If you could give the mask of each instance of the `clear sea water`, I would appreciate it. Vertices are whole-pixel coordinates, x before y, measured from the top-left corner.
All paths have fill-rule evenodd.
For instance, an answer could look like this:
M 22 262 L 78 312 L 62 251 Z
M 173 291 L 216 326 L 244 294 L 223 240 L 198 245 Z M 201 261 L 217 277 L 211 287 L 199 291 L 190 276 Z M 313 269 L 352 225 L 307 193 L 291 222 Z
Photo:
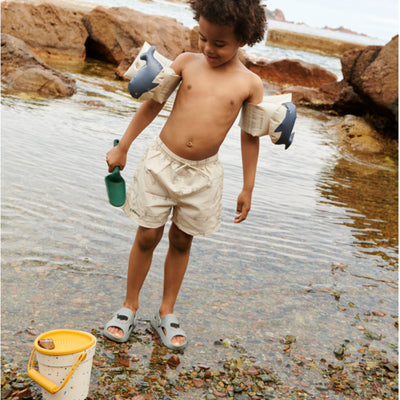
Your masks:
M 212 364 L 215 359 L 214 340 L 240 337 L 244 347 L 259 360 L 283 371 L 286 355 L 280 349 L 282 339 L 289 334 L 296 337 L 296 353 L 302 356 L 334 361 L 333 348 L 346 340 L 354 350 L 366 343 L 391 357 L 397 354 L 398 241 L 397 236 L 398 177 L 397 162 L 390 153 L 377 157 L 361 158 L 339 144 L 334 127 L 342 119 L 299 107 L 294 144 L 288 150 L 272 145 L 268 137 L 262 139 L 257 178 L 251 213 L 247 221 L 239 225 L 233 224 L 236 202 L 241 186 L 239 126 L 233 127 L 219 153 L 226 172 L 221 230 L 209 238 L 195 238 L 191 259 L 176 308 L 191 343 L 185 353 L 187 362 Z M 140 104 L 131 98 L 124 83 L 115 80 L 112 66 L 90 60 L 79 66 L 65 68 L 77 81 L 78 92 L 71 97 L 60 99 L 41 99 L 12 94 L 3 89 L 1 111 L 2 153 L 2 354 L 23 363 L 27 361 L 35 334 L 60 327 L 86 330 L 99 329 L 124 300 L 127 261 L 136 226 L 119 210 L 108 204 L 104 182 L 107 172 L 105 156 L 114 139 L 120 137 Z M 166 234 L 155 253 L 152 268 L 142 291 L 140 315 L 144 322 L 158 306 L 161 297 L 163 261 L 168 244 Z M 159 131 L 172 105 L 170 100 L 162 112 L 134 143 L 123 176 L 129 181 L 143 152 Z M 320 64 L 340 75 L 339 59 L 259 45 L 251 51 L 268 59 L 301 58 Z M 113 6 L 128 5 L 143 11 L 172 16 L 190 25 L 187 8 L 178 4 L 121 0 L 112 2 Z M 365 336 L 365 329 L 380 334 L 381 340 L 372 341 Z M 384 313 L 383 317 L 372 316 L 376 309 Z

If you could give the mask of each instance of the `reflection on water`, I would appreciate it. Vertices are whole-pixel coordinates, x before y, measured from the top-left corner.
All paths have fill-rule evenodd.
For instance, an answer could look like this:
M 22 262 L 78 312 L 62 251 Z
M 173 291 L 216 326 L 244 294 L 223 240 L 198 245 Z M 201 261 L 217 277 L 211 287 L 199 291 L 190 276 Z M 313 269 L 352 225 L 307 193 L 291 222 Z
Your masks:
M 296 337 L 297 351 L 306 355 L 312 353 L 329 360 L 333 357 L 332 350 L 339 340 L 348 340 L 355 345 L 366 341 L 364 333 L 355 327 L 361 314 L 364 326 L 382 334 L 382 340 L 373 342 L 375 347 L 394 356 L 396 350 L 397 280 L 397 170 L 344 158 L 329 130 L 331 118 L 314 111 L 299 109 L 295 142 L 289 150 L 271 144 L 269 138 L 262 138 L 258 173 L 251 214 L 245 224 L 233 225 L 236 199 L 241 187 L 239 128 L 235 125 L 221 149 L 220 156 L 225 168 L 225 185 L 222 226 L 219 232 L 209 238 L 196 238 L 188 270 L 176 308 L 193 344 L 185 353 L 185 360 L 201 363 L 214 361 L 213 341 L 221 337 L 242 338 L 244 347 L 279 370 L 284 356 L 276 351 L 281 339 L 290 334 Z M 126 84 L 113 80 L 111 68 L 88 62 L 72 73 L 78 81 L 78 93 L 70 98 L 54 100 L 25 99 L 3 92 L 2 101 L 2 265 L 3 354 L 25 362 L 29 355 L 30 341 L 25 342 L 20 332 L 38 333 L 59 327 L 89 330 L 100 327 L 120 305 L 124 296 L 127 259 L 135 231 L 130 220 L 108 204 L 104 184 L 106 174 L 105 153 L 112 145 L 113 139 L 121 136 L 138 105 L 126 92 Z M 166 234 L 155 253 L 152 269 L 142 291 L 140 316 L 145 319 L 158 307 L 162 288 L 162 266 L 168 243 Z M 161 114 L 133 144 L 123 175 L 128 181 L 144 151 L 158 133 L 171 106 L 170 101 Z M 367 317 L 374 310 L 381 310 L 386 316 L 378 320 Z
M 350 210 L 343 224 L 350 228 L 354 239 L 355 254 L 362 258 L 373 258 L 379 267 L 397 269 L 398 219 L 397 207 L 398 203 L 398 181 L 394 172 L 360 164 L 353 163 L 344 158 L 340 158 L 333 169 L 322 174 L 318 189 L 323 197 L 320 201 L 330 204 L 338 205 Z

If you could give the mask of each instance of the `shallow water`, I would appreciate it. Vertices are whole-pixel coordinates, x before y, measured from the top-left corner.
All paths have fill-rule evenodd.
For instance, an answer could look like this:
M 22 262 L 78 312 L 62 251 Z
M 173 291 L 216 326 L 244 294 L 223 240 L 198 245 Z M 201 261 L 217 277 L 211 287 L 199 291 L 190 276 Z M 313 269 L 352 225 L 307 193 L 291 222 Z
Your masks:
M 299 108 L 294 145 L 286 151 L 280 146 L 273 146 L 268 138 L 262 138 L 258 172 L 251 213 L 247 221 L 238 225 L 233 224 L 237 196 L 241 187 L 241 170 L 238 125 L 233 127 L 220 151 L 220 157 L 225 168 L 225 186 L 221 229 L 211 237 L 195 239 L 189 266 L 176 307 L 191 343 L 185 352 L 184 363 L 214 363 L 219 359 L 213 342 L 221 338 L 240 339 L 243 346 L 258 360 L 285 374 L 285 356 L 282 343 L 287 334 L 297 338 L 292 349 L 298 356 L 334 360 L 333 349 L 345 341 L 353 349 L 367 345 L 395 358 L 397 353 L 397 224 L 397 167 L 388 155 L 375 159 L 361 160 L 340 147 L 330 127 L 341 119 Z M 78 94 L 66 99 L 21 98 L 3 91 L 2 100 L 2 355 L 26 364 L 35 336 L 48 330 L 60 328 L 99 329 L 120 305 L 124 297 L 126 266 L 136 227 L 120 210 L 108 204 L 104 182 L 106 171 L 105 154 L 115 139 L 121 136 L 139 104 L 127 95 L 126 84 L 113 80 L 113 67 L 90 61 L 72 71 L 78 82 Z M 168 243 L 166 232 L 154 256 L 153 266 L 142 290 L 140 314 L 142 326 L 159 305 L 162 289 L 162 265 Z M 133 144 L 123 175 L 128 182 L 145 149 L 158 133 L 171 107 L 170 101 L 158 118 Z M 365 335 L 368 330 L 382 336 L 380 340 L 372 340 Z M 371 314 L 377 310 L 386 315 L 378 317 Z

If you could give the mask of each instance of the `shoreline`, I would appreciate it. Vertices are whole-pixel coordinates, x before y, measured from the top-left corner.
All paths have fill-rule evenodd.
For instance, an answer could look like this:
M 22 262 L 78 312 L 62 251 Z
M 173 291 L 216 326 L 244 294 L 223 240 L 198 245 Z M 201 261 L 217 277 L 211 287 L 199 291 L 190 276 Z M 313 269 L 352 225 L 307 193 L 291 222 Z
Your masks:
M 221 398 L 257 400 L 268 399 L 287 400 L 304 398 L 325 399 L 329 396 L 345 396 L 354 400 L 369 399 L 385 394 L 385 400 L 397 400 L 398 386 L 398 365 L 396 361 L 386 359 L 385 355 L 369 347 L 364 347 L 362 360 L 357 361 L 347 354 L 346 346 L 335 348 L 334 352 L 337 362 L 328 362 L 324 360 L 314 360 L 312 356 L 304 358 L 296 355 L 296 340 L 289 335 L 284 339 L 281 350 L 287 355 L 287 363 L 292 365 L 290 378 L 270 369 L 267 365 L 259 363 L 256 357 L 249 355 L 239 342 L 219 339 L 213 345 L 225 351 L 225 357 L 215 361 L 215 365 L 186 365 L 183 353 L 169 350 L 160 345 L 159 341 L 148 327 L 141 324 L 126 343 L 118 344 L 105 339 L 97 329 L 91 330 L 97 339 L 96 353 L 94 357 L 89 394 L 86 400 L 115 399 L 147 400 L 154 399 L 178 399 L 185 400 L 202 399 L 213 400 Z M 26 370 L 17 364 L 2 358 L 2 399 L 28 398 L 34 400 L 42 399 L 42 389 L 27 376 Z M 307 382 L 307 376 L 311 372 L 320 374 L 320 381 L 314 385 Z M 152 352 L 150 356 L 139 354 L 137 344 L 143 348 L 152 346 Z
M 354 49 L 361 50 L 365 49 L 368 45 L 326 37 L 286 30 L 273 28 L 275 29 L 269 29 L 265 45 L 270 46 L 284 48 L 294 50 L 307 51 L 326 56 L 341 58 L 345 52 Z

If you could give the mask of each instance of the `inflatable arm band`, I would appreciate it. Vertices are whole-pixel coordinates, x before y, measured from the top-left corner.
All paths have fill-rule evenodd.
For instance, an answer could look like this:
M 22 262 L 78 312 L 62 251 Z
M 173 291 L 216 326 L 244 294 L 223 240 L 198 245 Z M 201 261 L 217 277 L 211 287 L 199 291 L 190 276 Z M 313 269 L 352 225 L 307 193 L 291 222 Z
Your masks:
M 145 42 L 137 57 L 124 75 L 126 78 L 130 79 L 128 90 L 133 97 L 140 100 L 146 100 L 152 98 L 157 102 L 164 103 L 169 97 L 178 85 L 181 79 L 180 75 L 176 75 L 174 71 L 170 66 L 172 62 L 155 51 L 155 46 L 151 46 Z
M 266 96 L 260 104 L 256 105 L 249 103 L 243 104 L 239 125 L 244 131 L 254 136 L 262 136 L 269 135 L 273 144 L 284 144 L 286 149 L 292 144 L 294 134 L 293 129 L 297 114 L 295 105 L 291 101 L 291 94 Z

